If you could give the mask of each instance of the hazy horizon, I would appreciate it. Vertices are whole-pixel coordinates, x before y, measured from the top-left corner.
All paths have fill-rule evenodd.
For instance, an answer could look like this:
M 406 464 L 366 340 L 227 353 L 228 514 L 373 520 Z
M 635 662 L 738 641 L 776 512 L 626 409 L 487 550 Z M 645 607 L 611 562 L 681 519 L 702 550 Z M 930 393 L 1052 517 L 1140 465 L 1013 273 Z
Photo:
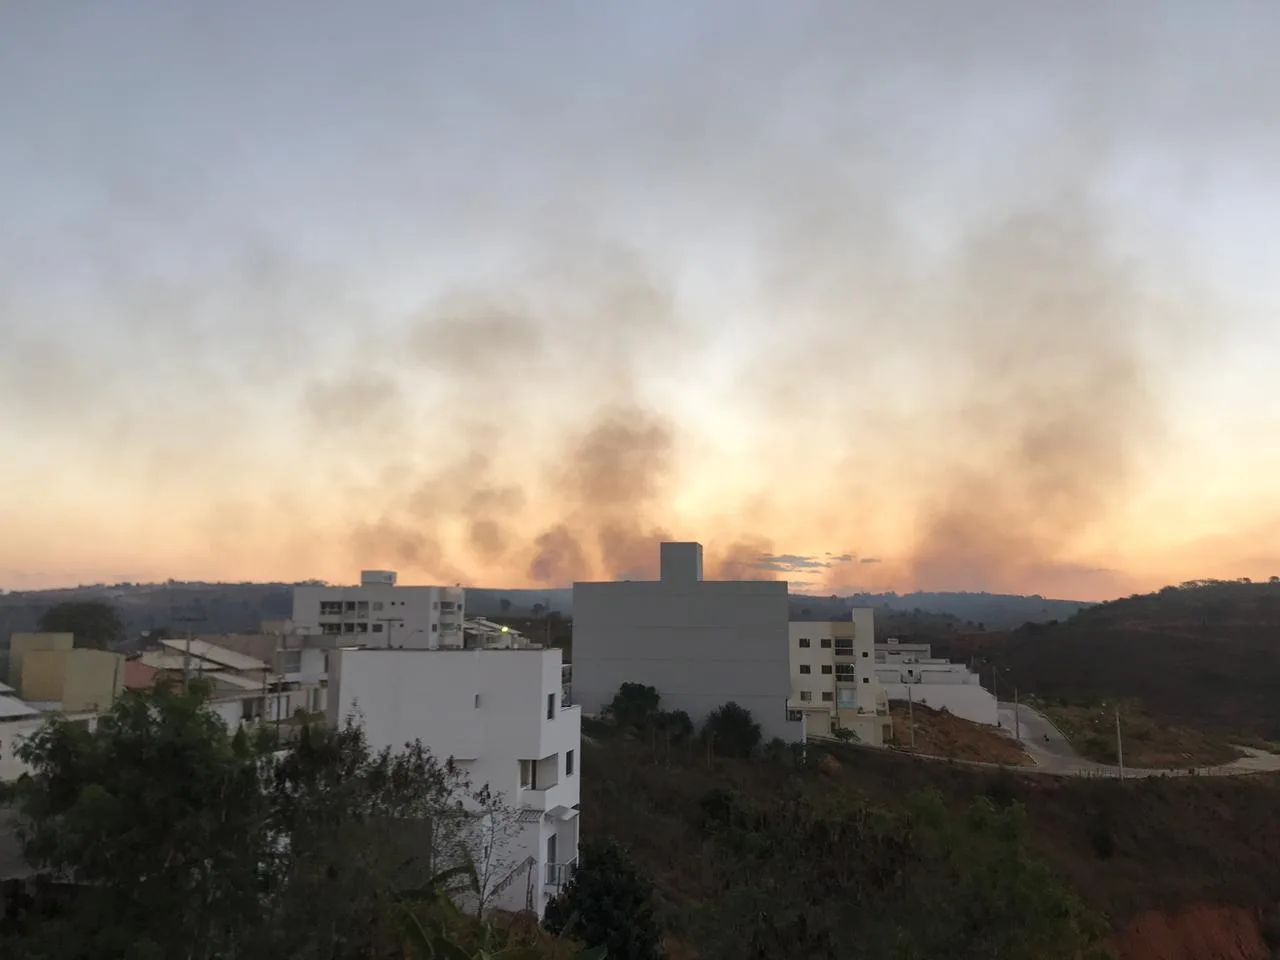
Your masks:
M 1280 354 L 1279 218 L 1280 8 L 1254 2 L 1028 5 L 1005 1 L 824 4 L 497 2 L 479 7 L 383 0 L 362 4 L 72 0 L 0 8 L 0 426 L 8 455 L 0 522 L 0 586 L 21 589 L 77 581 L 354 579 L 361 568 L 396 568 L 406 582 L 543 584 L 653 572 L 661 538 L 702 540 L 710 575 L 783 576 L 819 593 L 970 589 L 1094 600 L 1204 577 L 1264 579 L 1280 572 L 1280 411 L 1267 386 Z

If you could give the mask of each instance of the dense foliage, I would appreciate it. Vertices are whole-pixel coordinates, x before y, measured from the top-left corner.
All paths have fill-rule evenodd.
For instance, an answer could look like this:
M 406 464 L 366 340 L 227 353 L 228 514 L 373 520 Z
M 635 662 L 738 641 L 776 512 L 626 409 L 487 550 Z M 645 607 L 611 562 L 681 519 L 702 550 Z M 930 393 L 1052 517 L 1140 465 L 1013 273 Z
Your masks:
M 48 609 L 39 618 L 38 629 L 42 632 L 73 634 L 75 646 L 107 650 L 119 648 L 126 641 L 126 628 L 117 609 L 110 604 L 100 601 L 89 600 L 62 602 Z
M 749 757 L 760 744 L 762 735 L 759 723 L 754 720 L 750 712 L 735 702 L 729 702 L 711 712 L 704 725 L 704 732 L 712 741 L 717 752 L 727 756 Z
M 623 848 L 611 841 L 597 841 L 582 844 L 578 869 L 560 894 L 548 906 L 543 923 L 551 932 L 569 934 L 589 942 L 604 945 L 611 960 L 656 960 L 660 955 L 661 933 L 654 914 L 652 884 L 640 874 Z
M 305 729 L 293 750 L 277 751 L 269 736 L 232 735 L 204 705 L 201 689 L 166 688 L 122 697 L 92 732 L 68 721 L 54 719 L 19 748 L 32 772 L 17 782 L 13 797 L 30 863 L 76 883 L 75 889 L 51 910 L 30 912 L 0 945 L 0 956 L 52 960 L 98 960 L 102 958 L 326 958 L 330 960 L 403 956 L 423 930 L 432 944 L 451 940 L 457 927 L 477 949 L 512 945 L 487 925 L 461 921 L 447 905 L 450 894 L 482 902 L 487 894 L 476 854 L 485 852 L 488 818 L 467 813 L 458 799 L 471 796 L 470 809 L 497 810 L 498 802 L 484 789 L 474 790 L 451 761 L 438 761 L 417 742 L 398 750 L 372 750 L 358 727 Z M 545 949 L 530 947 L 527 957 L 549 957 Z
M 1000 810 L 984 797 L 975 801 L 963 817 L 949 815 L 936 793 L 912 795 L 898 809 L 881 809 L 852 798 L 839 799 L 825 808 L 797 796 L 755 807 L 734 791 L 720 790 L 708 794 L 701 805 L 702 825 L 721 884 L 719 917 L 703 929 L 712 953 L 722 956 L 797 958 L 859 957 L 922 960 L 938 957 L 1019 960 L 1071 960 L 1097 947 L 1104 928 L 1051 873 L 1027 852 L 1023 813 L 1015 806 Z

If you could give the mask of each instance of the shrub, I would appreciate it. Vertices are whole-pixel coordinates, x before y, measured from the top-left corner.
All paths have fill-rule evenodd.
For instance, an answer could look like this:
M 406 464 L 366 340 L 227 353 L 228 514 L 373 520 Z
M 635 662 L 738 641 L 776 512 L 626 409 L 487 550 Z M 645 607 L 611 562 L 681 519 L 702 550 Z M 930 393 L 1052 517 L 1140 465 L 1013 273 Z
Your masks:
M 712 738 L 715 749 L 724 755 L 739 757 L 749 757 L 761 742 L 761 729 L 748 710 L 731 701 L 713 711 L 708 717 L 704 727 L 704 734 Z
M 640 731 L 650 727 L 659 713 L 660 695 L 653 686 L 628 682 L 622 684 L 609 706 L 608 710 L 619 727 Z
M 660 956 L 661 933 L 654 913 L 652 884 L 641 875 L 623 848 L 614 841 L 594 841 L 582 845 L 577 869 L 559 895 L 548 904 L 544 919 L 546 930 L 606 948 L 608 960 L 657 960 Z

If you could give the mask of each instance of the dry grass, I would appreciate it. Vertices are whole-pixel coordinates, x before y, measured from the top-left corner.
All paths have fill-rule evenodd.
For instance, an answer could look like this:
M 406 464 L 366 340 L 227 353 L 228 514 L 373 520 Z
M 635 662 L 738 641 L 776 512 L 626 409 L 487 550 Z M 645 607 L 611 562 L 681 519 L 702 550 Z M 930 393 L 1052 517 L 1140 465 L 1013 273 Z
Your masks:
M 1120 705 L 1121 728 L 1125 764 L 1137 768 L 1161 768 L 1174 769 L 1225 764 L 1240 758 L 1242 754 L 1224 739 L 1201 731 L 1162 722 L 1149 715 L 1137 703 L 1127 702 Z M 1057 725 L 1079 753 L 1093 761 L 1110 764 L 1117 763 L 1115 716 L 1115 705 L 1111 703 L 1082 706 L 1065 706 L 1037 701 L 1034 706 Z
M 907 705 L 896 702 L 890 706 L 893 723 L 893 738 L 890 742 L 894 746 L 922 754 L 956 759 L 1014 766 L 1032 765 L 1032 760 L 1014 740 L 993 728 L 957 717 L 944 710 L 936 710 L 916 704 L 911 712 L 914 717 L 914 748 L 912 748 L 911 722 Z

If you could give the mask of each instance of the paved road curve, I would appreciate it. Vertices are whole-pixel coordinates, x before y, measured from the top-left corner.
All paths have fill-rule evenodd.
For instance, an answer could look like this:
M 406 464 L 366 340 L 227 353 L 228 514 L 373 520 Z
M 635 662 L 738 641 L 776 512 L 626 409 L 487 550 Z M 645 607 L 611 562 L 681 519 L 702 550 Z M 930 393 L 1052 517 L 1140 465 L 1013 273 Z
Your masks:
M 1046 717 L 1021 703 L 1017 709 L 1017 723 L 1025 750 L 1031 756 L 1040 772 L 1061 775 L 1112 777 L 1120 776 L 1118 767 L 1096 763 L 1078 755 L 1054 725 Z M 1246 756 L 1230 764 L 1195 769 L 1194 775 L 1238 775 L 1252 773 L 1280 771 L 1280 756 L 1243 747 L 1238 747 Z M 1140 769 L 1125 767 L 1125 777 L 1184 776 L 1193 775 L 1189 769 Z M 1015 706 L 1011 703 L 1000 702 L 999 717 L 1002 727 L 1011 737 L 1015 729 Z

